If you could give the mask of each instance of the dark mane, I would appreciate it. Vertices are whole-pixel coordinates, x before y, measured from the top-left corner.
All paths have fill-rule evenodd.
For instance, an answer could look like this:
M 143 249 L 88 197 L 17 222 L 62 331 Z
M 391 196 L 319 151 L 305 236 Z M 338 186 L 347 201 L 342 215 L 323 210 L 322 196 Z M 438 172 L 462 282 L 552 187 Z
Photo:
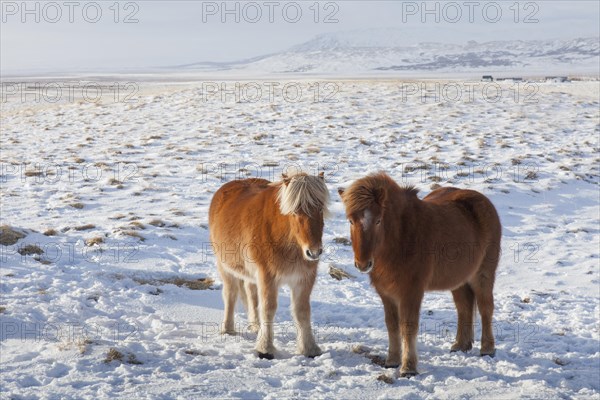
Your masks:
M 369 175 L 354 182 L 343 194 L 346 211 L 348 215 L 370 208 L 373 203 L 379 198 L 385 198 L 388 191 L 395 191 L 399 193 L 404 193 L 411 196 L 416 196 L 419 190 L 412 185 L 402 187 L 398 186 L 397 183 L 384 172 L 378 172 Z M 384 208 L 386 204 L 379 204 Z

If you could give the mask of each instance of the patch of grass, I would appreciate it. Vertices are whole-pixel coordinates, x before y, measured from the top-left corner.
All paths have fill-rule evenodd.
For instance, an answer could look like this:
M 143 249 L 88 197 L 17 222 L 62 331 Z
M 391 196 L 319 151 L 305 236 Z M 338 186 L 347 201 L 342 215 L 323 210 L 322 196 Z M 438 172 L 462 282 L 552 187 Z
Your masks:
M 205 353 L 197 350 L 191 349 L 187 349 L 189 350 L 184 350 L 184 353 L 188 355 L 195 356 L 203 356 L 208 355 Z
M 93 224 L 83 224 L 85 225 L 78 226 L 73 228 L 74 230 L 79 231 L 90 230 L 95 228 L 97 227 Z
M 369 349 L 363 346 L 359 345 L 355 345 L 352 349 L 353 353 L 361 355 L 367 358 L 374 364 L 383 367 L 385 366 L 385 360 L 382 356 L 371 354 Z
M 113 361 L 117 361 L 122 362 L 124 356 L 121 352 L 114 348 L 110 348 L 103 362 L 107 364 L 112 362 Z
M 29 244 L 20 248 L 18 251 L 19 254 L 24 256 L 31 255 L 40 255 L 44 253 L 44 251 L 38 246 L 33 244 Z
M 180 278 L 150 279 L 140 278 L 135 278 L 131 278 L 136 282 L 140 284 L 157 285 L 172 284 L 181 287 L 185 287 L 192 290 L 204 290 L 211 289 L 215 281 L 211 278 L 188 279 Z
M 75 203 L 70 203 L 69 206 L 74 208 L 77 209 L 82 209 L 84 208 L 84 204 L 80 202 L 73 202 Z
M 340 268 L 336 267 L 337 266 L 330 265 L 329 270 L 329 275 L 333 278 L 339 281 L 343 279 L 350 279 L 355 277 Z
M 154 219 L 150 221 L 149 224 L 158 227 L 163 227 L 167 224 L 165 222 L 159 219 Z
M 560 366 L 564 366 L 570 363 L 568 361 L 564 361 L 557 357 L 556 356 L 553 360 L 555 364 L 556 364 Z
M 129 224 L 131 229 L 138 229 L 142 230 L 146 229 L 145 225 L 142 223 L 138 221 L 133 221 Z
M 0 244 L 6 246 L 15 245 L 18 241 L 26 236 L 26 234 L 22 232 L 16 230 L 7 225 L 0 225 Z
M 341 244 L 347 246 L 351 246 L 351 241 L 348 239 L 344 237 L 337 237 L 333 239 L 333 242 L 337 244 Z
M 143 364 L 143 362 L 139 361 L 135 355 L 136 354 L 130 353 L 129 353 L 127 358 L 127 362 L 128 364 L 139 365 Z
M 139 239 L 141 241 L 145 241 L 146 239 L 136 231 L 132 230 L 126 230 L 121 232 L 123 233 L 123 234 L 131 237 Z
M 45 174 L 41 171 L 25 171 L 24 174 L 24 176 L 29 177 L 37 177 L 42 176 Z
M 6 311 L 6 307 L 2 306 L 0 306 L 0 313 L 4 313 Z
M 97 237 L 95 237 L 87 239 L 84 240 L 85 245 L 89 247 L 89 246 L 98 245 L 102 243 L 104 243 L 104 238 L 99 236 Z
M 381 374 L 377 377 L 377 381 L 379 381 L 383 382 L 387 384 L 392 384 L 394 383 L 394 379 L 391 377 L 385 374 Z
M 94 343 L 91 339 L 87 338 L 84 339 L 77 342 L 77 344 L 78 350 L 81 355 L 85 354 L 85 353 L 90 345 Z
M 51 229 L 46 230 L 43 234 L 46 236 L 57 236 L 58 234 L 58 232 L 54 229 L 51 228 Z
M 528 180 L 538 180 L 538 176 L 537 172 L 533 171 L 528 171 L 526 175 L 525 174 L 525 179 Z

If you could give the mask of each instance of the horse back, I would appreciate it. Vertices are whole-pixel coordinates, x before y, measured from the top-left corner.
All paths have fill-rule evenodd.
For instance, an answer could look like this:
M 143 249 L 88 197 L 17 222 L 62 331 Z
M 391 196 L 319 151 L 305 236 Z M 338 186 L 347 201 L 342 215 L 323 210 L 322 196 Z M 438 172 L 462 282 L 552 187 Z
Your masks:
M 462 189 L 451 187 L 436 189 L 422 200 L 437 207 L 441 215 L 451 213 L 453 210 L 461 215 L 476 227 L 479 235 L 487 238 L 487 241 L 495 241 L 500 239 L 501 226 L 498 214 L 494 206 L 486 196 L 474 190 Z
M 219 232 L 236 231 L 240 231 L 243 227 L 245 222 L 252 214 L 261 209 L 263 202 L 260 195 L 273 188 L 268 180 L 255 178 L 239 180 L 229 182 L 224 185 L 215 192 L 209 208 L 209 224 L 211 237 L 220 236 Z

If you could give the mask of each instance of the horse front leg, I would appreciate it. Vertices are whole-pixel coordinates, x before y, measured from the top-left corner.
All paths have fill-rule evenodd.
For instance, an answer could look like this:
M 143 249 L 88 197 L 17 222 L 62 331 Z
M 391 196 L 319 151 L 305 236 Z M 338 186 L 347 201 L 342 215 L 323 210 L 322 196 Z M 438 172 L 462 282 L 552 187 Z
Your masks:
M 278 287 L 273 277 L 260 272 L 257 283 L 257 288 L 259 300 L 260 328 L 259 328 L 256 346 L 255 348 L 258 354 L 259 358 L 270 359 L 274 359 L 275 348 L 273 342 L 273 322 L 277 306 L 277 297 Z
M 315 341 L 311 325 L 311 318 L 310 297 L 316 276 L 316 270 L 302 280 L 291 286 L 292 300 L 292 311 L 296 325 L 297 331 L 297 352 L 307 357 L 315 357 L 322 354 L 321 350 Z
M 421 303 L 424 293 L 423 291 L 418 291 L 414 290 L 403 294 L 400 303 L 400 326 L 402 346 L 402 363 L 400 373 L 401 377 L 410 377 L 418 374 L 417 369 L 418 356 L 416 346 L 419 324 L 419 316 Z
M 248 327 L 249 331 L 254 333 L 258 332 L 259 328 L 258 303 L 258 299 L 257 288 L 256 284 L 249 281 L 244 282 L 244 286 L 246 297 L 246 303 L 248 319 Z
M 400 364 L 400 322 L 398 312 L 398 306 L 396 301 L 386 296 L 381 295 L 382 302 L 384 307 L 385 321 L 388 333 L 389 344 L 388 351 L 388 355 L 385 364 L 385 368 L 397 368 Z

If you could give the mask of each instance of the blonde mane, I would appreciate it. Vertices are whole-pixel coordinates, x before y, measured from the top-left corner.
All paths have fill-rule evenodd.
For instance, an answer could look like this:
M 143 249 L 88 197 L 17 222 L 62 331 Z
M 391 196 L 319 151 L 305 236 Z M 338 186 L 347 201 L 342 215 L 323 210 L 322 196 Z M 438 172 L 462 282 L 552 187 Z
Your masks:
M 327 217 L 328 213 L 329 193 L 322 176 L 312 176 L 305 173 L 297 173 L 284 176 L 283 182 L 277 182 L 272 185 L 279 185 L 278 198 L 281 214 L 286 215 L 302 212 L 307 215 L 312 215 L 315 209 L 322 209 L 323 215 Z

